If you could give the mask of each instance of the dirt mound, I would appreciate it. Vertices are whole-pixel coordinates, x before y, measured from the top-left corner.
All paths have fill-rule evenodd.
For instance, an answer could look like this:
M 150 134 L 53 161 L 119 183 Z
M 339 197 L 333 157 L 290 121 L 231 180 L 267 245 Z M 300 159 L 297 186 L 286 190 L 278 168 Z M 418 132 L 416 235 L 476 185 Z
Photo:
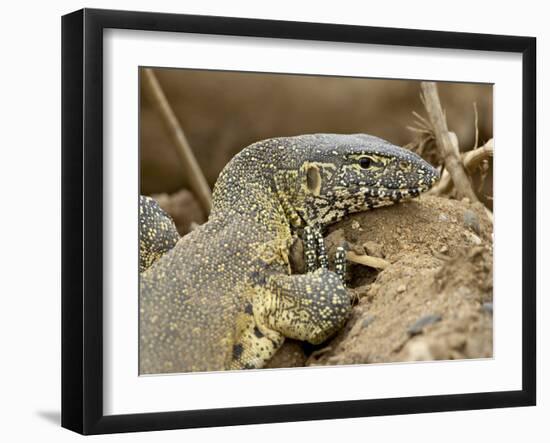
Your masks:
M 348 284 L 356 302 L 350 319 L 344 329 L 331 340 L 316 348 L 291 341 L 283 347 L 270 363 L 269 367 L 373 363 L 418 360 L 481 358 L 492 357 L 492 224 L 481 205 L 435 197 L 423 197 L 413 201 L 354 215 L 331 227 L 326 240 L 329 256 L 333 257 L 335 248 L 345 242 L 349 250 L 360 256 L 364 254 L 380 258 L 387 262 L 383 271 L 352 263 L 348 271 Z M 295 254 L 295 269 L 301 268 L 299 254 Z

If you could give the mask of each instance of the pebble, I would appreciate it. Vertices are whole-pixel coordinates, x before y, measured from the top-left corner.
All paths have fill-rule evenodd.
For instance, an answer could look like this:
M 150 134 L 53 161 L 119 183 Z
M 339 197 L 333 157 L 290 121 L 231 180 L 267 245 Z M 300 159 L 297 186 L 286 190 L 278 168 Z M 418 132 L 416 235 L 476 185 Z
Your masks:
M 402 285 L 398 286 L 397 291 L 398 293 L 402 293 L 406 291 L 406 286 L 404 284 L 400 284 Z
M 384 258 L 385 256 L 381 245 L 375 242 L 371 241 L 368 241 L 362 244 L 362 245 L 364 252 L 368 255 L 375 257 Z
M 406 331 L 411 335 L 416 335 L 421 333 L 425 327 L 437 323 L 443 318 L 439 315 L 430 314 L 422 317 L 419 319 L 412 325 Z
M 438 220 L 441 222 L 446 222 L 450 219 L 444 214 L 442 213 L 440 214 L 439 215 Z
M 464 222 L 464 226 L 472 230 L 477 234 L 479 235 L 480 233 L 480 228 L 479 219 L 477 215 L 477 214 L 470 210 L 466 210 L 463 215 Z
M 351 224 L 351 228 L 355 230 L 359 230 L 361 227 L 360 223 L 355 220 L 353 220 Z
M 470 241 L 475 245 L 480 245 L 482 242 L 480 238 L 476 235 L 470 232 L 468 232 Z
M 448 249 L 447 245 L 443 245 L 439 250 L 440 253 L 444 253 L 448 252 Z
M 484 311 L 487 313 L 492 315 L 493 313 L 493 303 L 491 302 L 484 302 L 482 306 L 483 311 Z
M 361 326 L 363 329 L 368 327 L 371 323 L 372 324 L 375 319 L 375 317 L 371 315 L 368 316 L 362 321 Z
M 422 340 L 423 341 L 415 341 L 411 342 L 406 346 L 403 359 L 406 361 L 419 361 L 436 360 L 435 356 L 430 348 L 430 345 L 426 341 Z

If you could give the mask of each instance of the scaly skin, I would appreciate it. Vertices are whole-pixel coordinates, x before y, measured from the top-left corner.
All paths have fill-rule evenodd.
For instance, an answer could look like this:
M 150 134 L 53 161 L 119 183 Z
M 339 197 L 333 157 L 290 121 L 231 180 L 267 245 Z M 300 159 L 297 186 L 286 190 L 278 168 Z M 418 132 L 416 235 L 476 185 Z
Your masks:
M 180 237 L 175 225 L 169 215 L 164 212 L 156 201 L 150 197 L 140 196 L 139 206 L 140 250 L 139 256 L 140 260 L 139 267 L 141 272 L 148 268 L 157 260 L 168 251 L 174 247 Z
M 319 232 L 348 214 L 394 203 L 429 189 L 438 177 L 437 171 L 415 154 L 377 138 L 363 134 L 351 135 L 318 134 L 265 140 L 245 148 L 228 163 L 218 178 L 213 195 L 213 207 L 208 222 L 182 238 L 175 246 L 140 275 L 140 374 L 252 368 L 260 368 L 269 360 L 287 337 L 317 344 L 323 342 L 343 326 L 351 310 L 350 298 L 338 274 L 327 269 L 325 259 L 311 266 L 307 274 L 291 275 L 288 255 L 291 244 L 307 228 Z

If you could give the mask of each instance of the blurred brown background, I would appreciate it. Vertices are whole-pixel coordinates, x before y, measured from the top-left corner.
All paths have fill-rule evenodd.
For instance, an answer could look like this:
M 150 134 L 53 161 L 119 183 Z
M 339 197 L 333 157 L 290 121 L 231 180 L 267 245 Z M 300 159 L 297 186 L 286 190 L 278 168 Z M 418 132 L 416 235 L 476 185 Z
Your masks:
M 154 69 L 155 73 L 187 137 L 208 182 L 213 185 L 220 171 L 233 155 L 249 144 L 265 138 L 320 132 L 351 133 L 364 132 L 381 137 L 401 146 L 415 140 L 415 134 L 406 128 L 414 124 L 413 111 L 426 115 L 419 96 L 421 83 L 417 81 L 231 72 L 176 69 Z M 142 82 L 140 117 L 141 194 L 171 193 L 188 186 L 172 141 L 163 122 L 143 92 Z M 468 150 L 473 146 L 475 135 L 473 103 L 478 103 L 480 144 L 492 137 L 492 86 L 484 84 L 438 83 L 439 93 L 447 117 L 449 129 L 457 134 L 461 149 Z

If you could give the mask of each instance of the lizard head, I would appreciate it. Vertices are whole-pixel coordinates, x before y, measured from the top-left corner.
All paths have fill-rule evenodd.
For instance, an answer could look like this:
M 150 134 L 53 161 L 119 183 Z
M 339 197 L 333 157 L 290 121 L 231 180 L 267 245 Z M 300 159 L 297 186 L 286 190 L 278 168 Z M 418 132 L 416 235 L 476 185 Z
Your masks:
M 297 166 L 299 172 L 295 174 L 288 202 L 303 220 L 310 224 L 321 226 L 336 222 L 348 214 L 391 204 L 414 197 L 427 190 L 439 179 L 439 172 L 415 153 L 399 147 L 379 138 L 364 134 L 347 135 L 329 134 L 317 134 L 302 137 L 295 151 L 299 158 Z

